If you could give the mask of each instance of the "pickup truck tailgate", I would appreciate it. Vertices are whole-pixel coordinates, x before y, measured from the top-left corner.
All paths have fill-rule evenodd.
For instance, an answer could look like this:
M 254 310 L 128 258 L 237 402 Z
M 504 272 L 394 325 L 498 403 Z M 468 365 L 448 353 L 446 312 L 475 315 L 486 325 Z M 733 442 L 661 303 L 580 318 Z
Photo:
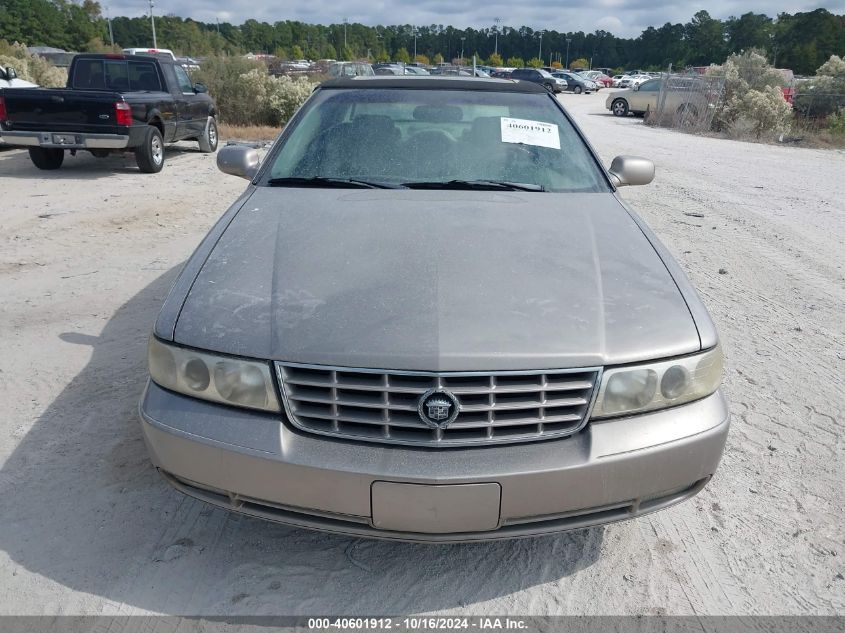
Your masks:
M 7 113 L 6 129 L 12 131 L 33 131 L 117 134 L 118 130 L 115 119 L 115 103 L 122 100 L 122 95 L 113 92 L 58 89 L 3 89 Z

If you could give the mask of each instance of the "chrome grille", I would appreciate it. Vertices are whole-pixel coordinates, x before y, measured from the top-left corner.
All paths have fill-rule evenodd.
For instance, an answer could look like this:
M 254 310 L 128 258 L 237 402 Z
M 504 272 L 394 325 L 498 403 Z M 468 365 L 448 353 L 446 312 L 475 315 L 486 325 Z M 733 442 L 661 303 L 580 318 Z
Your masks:
M 375 370 L 282 363 L 276 363 L 287 416 L 294 426 L 304 431 L 359 440 L 403 444 L 453 446 L 552 439 L 573 434 L 585 425 L 599 378 L 599 369 L 556 370 L 478 373 L 449 372 L 441 373 Z M 419 399 L 433 388 L 449 391 L 458 403 L 458 417 L 445 429 L 430 427 L 418 415 Z

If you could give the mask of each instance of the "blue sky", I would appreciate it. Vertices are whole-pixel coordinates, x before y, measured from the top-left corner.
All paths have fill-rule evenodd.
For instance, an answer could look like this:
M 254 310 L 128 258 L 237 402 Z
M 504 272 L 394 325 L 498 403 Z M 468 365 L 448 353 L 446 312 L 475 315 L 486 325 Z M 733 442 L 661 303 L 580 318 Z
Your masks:
M 499 17 L 503 25 L 518 27 L 524 25 L 532 28 L 591 32 L 601 28 L 622 37 L 636 36 L 648 26 L 660 26 L 666 22 L 687 22 L 697 10 L 705 9 L 714 17 L 723 18 L 748 12 L 763 13 L 773 17 L 782 12 L 810 11 L 822 7 L 836 14 L 845 14 L 845 0 L 830 0 L 826 2 L 794 2 L 774 0 L 712 0 L 708 2 L 671 1 L 660 3 L 653 0 L 567 0 L 564 4 L 530 0 L 488 0 L 475 2 L 444 0 L 294 0 L 268 3 L 251 0 L 155 0 L 156 15 L 174 14 L 209 22 L 218 19 L 238 24 L 250 18 L 270 22 L 289 19 L 321 24 L 340 23 L 344 18 L 369 25 L 382 24 L 451 25 L 457 28 L 493 26 L 494 17 Z M 148 9 L 148 0 L 102 1 L 103 10 L 108 6 L 112 16 L 119 15 L 137 16 L 145 14 Z

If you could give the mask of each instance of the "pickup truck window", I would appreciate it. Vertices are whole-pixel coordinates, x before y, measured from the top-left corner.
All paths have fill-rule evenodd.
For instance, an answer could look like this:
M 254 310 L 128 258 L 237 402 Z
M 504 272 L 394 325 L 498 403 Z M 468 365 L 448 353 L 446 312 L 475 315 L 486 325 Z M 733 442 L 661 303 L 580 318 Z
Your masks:
M 179 86 L 182 93 L 187 93 L 194 94 L 193 84 L 184 69 L 180 66 L 174 64 L 174 68 Z
M 82 89 L 128 91 L 161 91 L 161 84 L 154 63 L 130 60 L 92 59 L 82 59 L 76 63 L 73 78 L 73 88 Z

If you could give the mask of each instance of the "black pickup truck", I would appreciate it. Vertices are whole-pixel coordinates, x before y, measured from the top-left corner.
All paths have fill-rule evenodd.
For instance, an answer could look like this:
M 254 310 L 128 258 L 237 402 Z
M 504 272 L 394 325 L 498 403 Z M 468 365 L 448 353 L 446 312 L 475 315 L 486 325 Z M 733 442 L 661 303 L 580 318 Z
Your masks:
M 174 62 L 146 56 L 81 54 L 72 59 L 66 88 L 57 89 L 7 88 L 0 90 L 0 142 L 29 149 L 30 158 L 36 167 L 49 170 L 61 168 L 65 151 L 86 150 L 101 158 L 112 152 L 134 151 L 139 170 L 148 173 L 160 172 L 164 163 L 164 143 L 196 139 L 202 152 L 216 151 L 218 140 L 215 104 L 202 84 L 193 84 L 183 67 Z

